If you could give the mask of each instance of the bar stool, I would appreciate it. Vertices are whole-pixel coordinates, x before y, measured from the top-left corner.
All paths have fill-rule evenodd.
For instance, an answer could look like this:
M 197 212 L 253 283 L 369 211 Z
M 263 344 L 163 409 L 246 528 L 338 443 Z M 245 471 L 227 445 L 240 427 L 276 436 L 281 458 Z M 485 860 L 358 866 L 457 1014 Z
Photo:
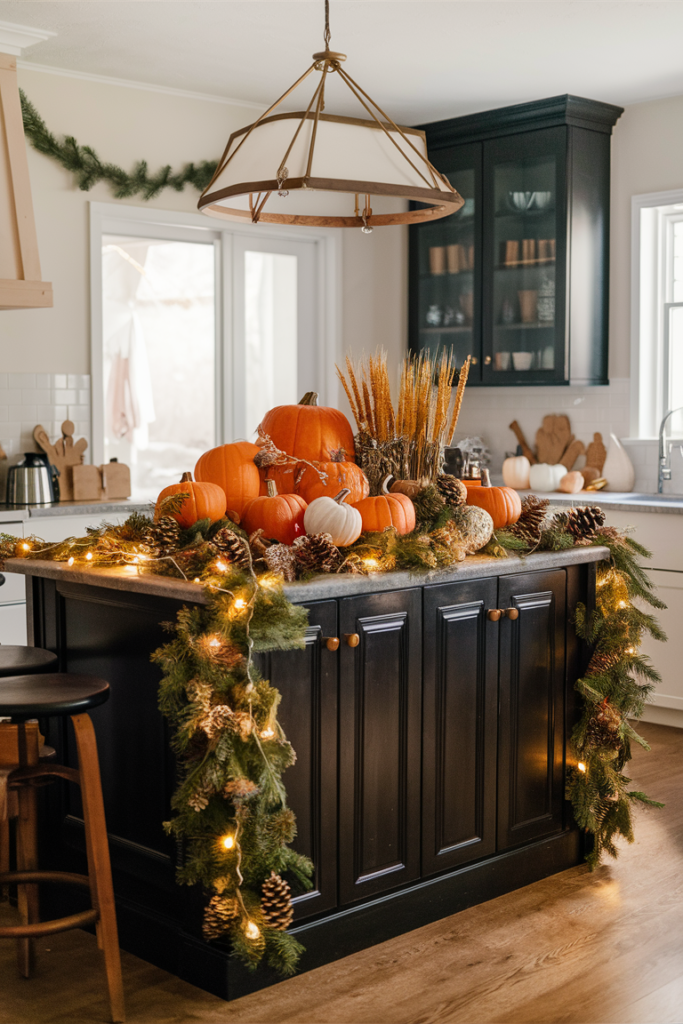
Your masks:
M 16 883 L 25 894 L 20 902 L 26 922 L 15 926 L 0 926 L 0 937 L 17 938 L 20 971 L 28 978 L 31 965 L 30 941 L 35 938 L 92 924 L 96 926 L 98 945 L 103 950 L 112 1019 L 115 1023 L 125 1021 L 123 991 L 114 898 L 97 748 L 93 726 L 87 710 L 105 702 L 109 696 L 109 683 L 94 676 L 78 674 L 51 673 L 5 677 L 0 685 L 0 716 L 11 716 L 12 722 L 0 724 L 0 818 L 9 814 L 17 818 L 17 871 L 0 873 L 0 885 Z M 36 785 L 53 778 L 63 778 L 81 787 L 88 868 L 88 876 L 65 872 L 38 870 L 36 834 Z M 36 717 L 71 716 L 76 739 L 79 770 L 52 763 L 40 763 L 38 726 L 26 721 Z M 90 889 L 92 908 L 66 917 L 44 922 L 39 922 L 38 887 L 39 882 L 55 882 L 86 887 Z

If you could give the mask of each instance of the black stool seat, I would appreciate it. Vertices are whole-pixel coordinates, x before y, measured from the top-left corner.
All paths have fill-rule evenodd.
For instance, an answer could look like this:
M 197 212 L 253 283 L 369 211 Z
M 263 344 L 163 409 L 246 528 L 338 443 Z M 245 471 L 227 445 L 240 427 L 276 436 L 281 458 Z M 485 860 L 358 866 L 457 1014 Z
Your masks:
M 57 655 L 45 649 L 27 646 L 7 645 L 0 645 L 0 678 L 4 677 L 30 673 L 37 673 L 55 671 L 57 667 L 58 659 Z
M 49 673 L 36 675 L 21 675 L 5 678 L 0 686 L 0 717 L 9 716 L 16 720 L 31 717 L 46 717 L 54 715 L 77 715 L 103 703 L 109 698 L 109 683 L 93 675 L 70 673 Z

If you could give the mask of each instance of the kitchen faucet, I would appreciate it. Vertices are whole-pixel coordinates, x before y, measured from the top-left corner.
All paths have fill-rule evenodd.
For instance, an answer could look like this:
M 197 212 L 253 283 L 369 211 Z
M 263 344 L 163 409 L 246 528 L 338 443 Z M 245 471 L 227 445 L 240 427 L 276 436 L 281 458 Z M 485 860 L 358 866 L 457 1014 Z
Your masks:
M 668 457 L 665 448 L 665 428 L 667 420 L 675 413 L 679 411 L 683 411 L 683 406 L 667 411 L 660 424 L 659 431 L 658 464 L 658 494 L 663 493 L 663 483 L 670 480 L 672 475 Z

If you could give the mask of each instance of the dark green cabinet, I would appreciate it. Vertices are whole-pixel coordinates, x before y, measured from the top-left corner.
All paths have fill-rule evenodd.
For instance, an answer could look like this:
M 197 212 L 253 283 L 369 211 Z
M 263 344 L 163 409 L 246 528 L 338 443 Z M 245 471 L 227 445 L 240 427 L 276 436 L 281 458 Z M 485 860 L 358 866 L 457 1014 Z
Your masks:
M 466 204 L 448 219 L 410 227 L 410 343 L 412 351 L 453 349 L 459 364 L 468 353 L 473 357 L 469 381 L 472 385 L 607 384 L 607 344 L 609 235 L 610 134 L 622 108 L 569 96 L 564 96 L 424 125 L 431 159 L 462 194 Z

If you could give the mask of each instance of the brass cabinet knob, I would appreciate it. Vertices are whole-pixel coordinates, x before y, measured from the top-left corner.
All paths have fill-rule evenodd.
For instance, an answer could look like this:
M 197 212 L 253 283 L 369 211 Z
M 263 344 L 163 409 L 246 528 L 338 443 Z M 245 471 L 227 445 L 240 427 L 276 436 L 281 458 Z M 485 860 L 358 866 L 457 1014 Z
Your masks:
M 492 357 L 489 355 L 487 355 L 484 360 L 484 364 L 486 365 L 490 365 L 492 361 Z
M 347 633 L 343 635 L 345 641 L 348 646 L 354 648 L 358 646 L 360 642 L 360 636 L 356 633 Z
M 503 614 L 507 616 L 508 619 L 513 620 L 518 619 L 519 615 L 519 610 L 513 607 L 505 609 Z
M 322 637 L 321 639 L 324 644 L 328 650 L 333 652 L 338 650 L 340 645 L 340 641 L 338 637 Z
M 476 356 L 472 356 L 474 357 L 471 357 L 471 365 L 477 365 L 478 363 L 478 359 Z
M 487 612 L 487 616 L 490 621 L 499 621 L 504 614 L 501 609 L 489 609 Z

